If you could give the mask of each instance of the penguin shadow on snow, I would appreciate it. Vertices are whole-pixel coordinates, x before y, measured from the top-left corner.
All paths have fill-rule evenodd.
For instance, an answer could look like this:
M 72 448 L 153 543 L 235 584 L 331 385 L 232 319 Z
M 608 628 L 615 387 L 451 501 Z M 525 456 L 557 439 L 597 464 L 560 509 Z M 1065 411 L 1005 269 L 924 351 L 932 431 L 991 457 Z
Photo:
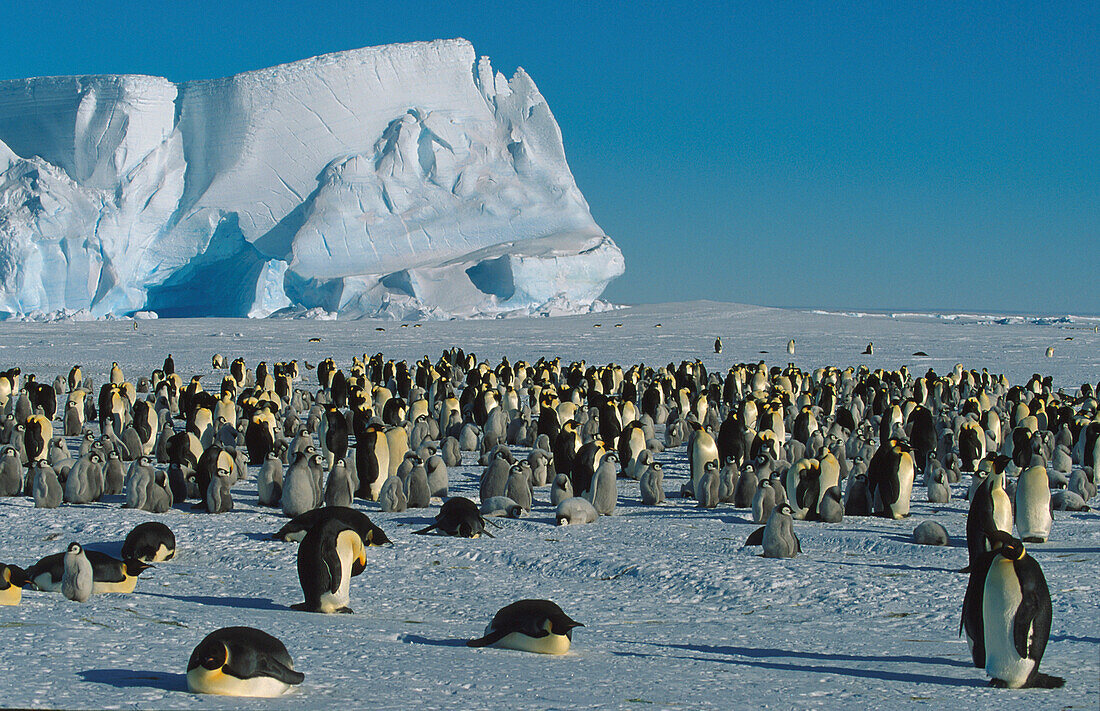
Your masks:
M 214 596 L 172 595 L 149 592 L 135 592 L 134 595 L 162 598 L 178 601 L 210 606 L 217 606 L 246 609 L 281 611 L 291 610 L 289 606 L 279 605 L 269 598 L 258 597 Z
M 857 567 L 880 568 L 890 570 L 946 573 L 956 573 L 959 569 L 952 567 L 938 567 L 911 565 L 882 563 L 864 563 L 847 560 L 835 560 L 828 563 L 831 565 L 841 565 Z
M 433 639 L 414 634 L 403 634 L 398 637 L 398 641 L 406 643 L 423 645 L 441 647 L 467 648 L 466 639 Z
M 117 669 L 93 669 L 78 672 L 78 676 L 85 682 L 105 684 L 119 689 L 148 688 L 170 691 L 188 692 L 186 674 L 143 670 Z
M 839 654 L 796 651 L 778 649 L 684 644 L 668 644 L 637 642 L 668 650 L 674 650 L 726 656 L 726 658 L 688 656 L 681 658 L 704 662 L 715 662 L 788 672 L 802 672 L 829 674 L 896 682 L 924 683 L 945 686 L 976 688 L 986 686 L 983 680 L 954 678 L 909 672 L 899 672 L 880 669 L 854 668 L 828 663 L 836 662 L 897 663 L 908 664 L 932 664 L 970 669 L 973 665 L 969 662 L 931 657 L 919 657 L 903 655 L 880 656 Z M 796 662 L 766 661 L 771 659 L 817 660 L 827 663 L 819 666 Z M 633 652 L 613 652 L 618 656 L 667 657 L 667 653 L 651 654 L 641 654 Z
M 920 546 L 913 539 L 912 535 L 907 536 L 895 534 L 885 534 L 880 537 L 885 540 L 909 544 L 916 546 Z M 935 547 L 948 549 L 955 548 L 967 548 L 965 537 L 961 538 L 954 536 L 949 536 L 948 544 L 944 546 L 935 546 Z

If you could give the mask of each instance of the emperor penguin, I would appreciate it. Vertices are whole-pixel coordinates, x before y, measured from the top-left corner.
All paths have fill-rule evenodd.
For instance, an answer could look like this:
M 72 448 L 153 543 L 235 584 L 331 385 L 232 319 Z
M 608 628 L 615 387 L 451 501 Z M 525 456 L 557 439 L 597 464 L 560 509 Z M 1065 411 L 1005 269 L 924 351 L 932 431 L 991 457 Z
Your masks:
M 569 476 L 562 472 L 556 474 L 552 484 L 550 498 L 550 504 L 556 507 L 561 501 L 574 497 L 574 492 L 571 480 Z
M 1022 542 L 1003 532 L 995 532 L 997 550 L 984 553 L 972 562 L 969 580 L 963 603 L 960 634 L 965 633 L 975 667 L 983 668 L 991 678 L 990 686 L 1002 688 L 1061 688 L 1065 679 L 1041 674 L 1038 670 L 1049 636 L 1052 618 L 1052 608 L 1048 586 L 1039 564 L 1026 552 Z
M 665 494 L 663 488 L 663 470 L 661 464 L 657 462 L 652 462 L 642 474 L 640 480 L 640 490 L 641 500 L 644 505 L 657 505 L 665 501 Z
M 353 503 L 355 487 L 351 477 L 350 470 L 343 459 L 336 459 L 328 475 L 324 491 L 323 499 L 326 506 L 337 506 L 350 507 Z
M 915 477 L 915 468 L 910 446 L 903 440 L 891 438 L 876 451 L 868 466 L 867 484 L 874 514 L 888 518 L 900 519 L 909 516 L 912 489 Z
M 582 493 L 583 497 L 590 501 L 600 515 L 608 516 L 614 514 L 617 505 L 618 493 L 618 488 L 615 464 L 618 456 L 613 452 L 609 452 L 604 457 L 591 478 L 589 489 Z
M 506 496 L 514 501 L 525 511 L 530 511 L 533 504 L 533 489 L 531 483 L 531 470 L 525 461 L 513 465 L 510 469 L 506 490 Z
M 931 503 L 944 504 L 950 502 L 950 490 L 947 481 L 947 476 L 946 471 L 942 466 L 938 468 L 930 468 L 926 480 L 928 496 L 928 501 Z M 930 461 L 935 461 L 934 458 Z
M 449 479 L 447 466 L 443 458 L 440 455 L 436 454 L 427 458 L 425 465 L 427 476 L 429 492 L 431 497 L 444 499 L 447 498 L 449 489 Z
M 792 558 L 801 552 L 800 542 L 793 530 L 792 508 L 788 505 L 784 504 L 774 508 L 769 517 L 763 533 L 763 556 L 770 558 Z
M 138 525 L 127 535 L 122 547 L 121 553 L 124 559 L 131 559 L 149 563 L 159 562 L 169 560 L 174 557 L 176 550 L 176 542 L 174 534 L 169 527 L 162 523 L 154 521 L 150 521 Z
M 350 578 L 363 572 L 366 566 L 366 547 L 358 531 L 352 526 L 337 518 L 330 518 L 310 529 L 299 546 L 297 565 L 299 579 L 306 601 L 292 607 L 298 610 L 325 613 L 351 613 L 348 604 L 350 600 Z
M 703 476 L 708 462 L 713 462 L 716 468 L 721 465 L 717 445 L 713 437 L 697 423 L 692 423 L 693 431 L 691 435 L 688 449 L 691 490 L 693 494 Z
M 304 452 L 300 452 L 285 474 L 280 501 L 284 515 L 292 518 L 316 507 L 321 503 L 316 496 L 316 485 L 314 481 L 314 476 L 309 464 L 310 455 Z
M 1013 515 L 1011 501 L 1003 486 L 1004 475 L 1001 466 L 996 466 L 991 474 L 985 478 L 975 491 L 969 507 L 966 525 L 967 542 L 970 566 L 984 553 L 994 549 L 1003 538 L 993 535 L 999 531 L 1008 535 L 1013 527 Z
M 391 477 L 386 477 L 376 500 L 380 503 L 382 512 L 402 512 L 408 509 L 408 499 L 402 481 L 397 476 Z
M 759 480 L 756 474 L 756 470 L 754 464 L 747 464 L 741 471 L 737 480 L 736 488 L 734 489 L 733 502 L 734 506 L 738 508 L 752 508 L 754 499 L 757 493 Z M 761 524 L 766 518 L 759 521 Z
M 495 614 L 481 638 L 469 640 L 466 644 L 471 647 L 484 647 L 489 646 L 537 653 L 558 655 L 567 653 L 571 644 L 572 630 L 583 625 L 567 616 L 557 604 L 547 600 L 524 599 L 507 605 Z
M 100 465 L 102 460 L 98 452 L 91 452 L 87 458 L 82 458 L 70 468 L 64 487 L 64 500 L 69 503 L 76 504 L 85 504 L 98 500 L 103 492 L 103 473 Z
M 716 337 L 714 344 L 714 352 L 719 355 L 722 351 L 723 345 L 720 337 Z
M 696 483 L 694 495 L 697 502 L 697 506 L 701 508 L 716 508 L 719 501 L 719 472 L 715 461 L 708 461 L 705 465 L 703 474 Z
M 18 605 L 21 601 L 23 587 L 28 584 L 25 571 L 14 565 L 0 563 L 0 606 L 11 606 Z
M 844 506 L 841 491 L 839 485 L 835 485 L 825 490 L 818 505 L 818 519 L 827 523 L 840 523 L 843 519 Z
M 478 508 L 472 501 L 464 497 L 459 496 L 450 498 L 444 502 L 436 516 L 434 523 L 413 533 L 417 535 L 424 535 L 436 529 L 445 535 L 467 538 L 477 538 L 483 534 L 490 537 L 494 537 L 485 527 L 485 520 Z
M 68 599 L 77 602 L 86 602 L 90 597 L 93 591 L 93 571 L 92 566 L 79 543 L 71 542 L 64 556 L 63 571 L 61 586 L 61 592 Z
M 555 512 L 555 520 L 558 526 L 585 524 L 595 522 L 600 515 L 591 502 L 582 497 L 572 497 L 562 500 L 557 504 Z
M 257 484 L 258 502 L 260 506 L 277 507 L 281 506 L 282 487 L 284 475 L 283 465 L 278 455 L 273 451 L 269 451 L 266 456 L 257 476 Z
M 355 461 L 359 486 L 356 497 L 377 501 L 383 484 L 389 475 L 390 463 L 390 451 L 383 427 L 375 422 L 368 425 L 363 437 L 357 437 Z
M 1046 469 L 1041 466 L 1033 466 L 1024 470 L 1018 477 L 1015 495 L 1015 522 L 1017 532 L 1024 543 L 1042 543 L 1047 540 L 1052 526 L 1052 514 L 1050 484 Z
M 765 479 L 757 483 L 755 492 L 751 502 L 752 515 L 754 523 L 763 524 L 768 520 L 776 504 L 775 497 L 775 491 L 771 485 L 770 480 Z
M 304 680 L 304 675 L 294 670 L 293 661 L 283 643 L 266 632 L 251 627 L 229 627 L 214 631 L 205 637 L 190 655 L 187 668 L 187 684 L 191 692 L 229 696 L 270 698 L 279 696 Z
M 206 510 L 213 514 L 229 512 L 233 510 L 233 502 L 230 489 L 230 472 L 223 468 L 219 467 L 212 476 L 206 492 L 205 500 Z
M 18 453 L 14 447 L 6 444 L 0 454 L 0 496 L 20 496 L 23 492 L 23 468 Z
M 44 460 L 36 461 L 29 473 L 32 482 L 32 495 L 35 508 L 56 508 L 60 506 L 63 500 L 63 490 L 56 473 Z

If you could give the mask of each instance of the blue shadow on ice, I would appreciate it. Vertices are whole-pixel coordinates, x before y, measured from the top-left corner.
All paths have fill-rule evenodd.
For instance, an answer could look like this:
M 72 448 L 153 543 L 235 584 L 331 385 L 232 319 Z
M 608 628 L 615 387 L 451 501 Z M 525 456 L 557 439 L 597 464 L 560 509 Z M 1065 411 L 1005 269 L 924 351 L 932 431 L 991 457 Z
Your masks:
M 93 669 L 77 673 L 84 681 L 105 684 L 121 689 L 130 688 L 151 688 L 170 691 L 188 691 L 187 683 L 185 674 L 163 672 L 144 670 L 112 669 Z
M 404 634 L 399 637 L 400 641 L 408 643 L 444 647 L 466 647 L 466 640 L 462 639 L 432 639 L 413 634 Z
M 854 668 L 830 665 L 818 666 L 793 662 L 765 661 L 760 660 L 781 658 L 790 659 L 817 660 L 828 662 L 851 662 L 921 664 L 936 664 L 971 669 L 972 663 L 932 657 L 851 655 L 810 652 L 763 648 L 678 644 L 639 643 L 657 647 L 733 657 L 743 657 L 747 659 L 703 657 L 686 657 L 696 661 L 715 662 L 785 671 L 833 674 L 872 679 L 951 686 L 973 687 L 986 685 L 983 679 L 961 679 L 908 672 L 898 672 L 880 669 Z M 637 653 L 616 652 L 620 656 L 651 656 Z
M 257 597 L 241 597 L 227 596 L 223 597 L 211 596 L 171 595 L 147 592 L 134 594 L 170 599 L 178 601 L 206 605 L 248 609 L 271 610 L 286 610 L 290 607 L 276 604 L 269 598 Z

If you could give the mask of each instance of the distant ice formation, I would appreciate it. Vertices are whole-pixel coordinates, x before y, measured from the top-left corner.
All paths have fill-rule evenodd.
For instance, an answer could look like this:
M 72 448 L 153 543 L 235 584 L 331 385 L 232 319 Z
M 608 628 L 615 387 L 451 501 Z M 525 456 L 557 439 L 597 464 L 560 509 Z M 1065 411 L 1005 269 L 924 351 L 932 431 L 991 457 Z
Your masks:
M 162 316 L 267 316 L 275 312 L 430 318 L 591 309 L 609 281 L 624 272 L 623 254 L 594 221 L 568 167 L 559 127 L 535 84 L 521 68 L 508 80 L 464 40 L 442 40 L 339 52 L 223 79 L 174 84 L 163 78 L 128 75 L 41 78 L 0 82 L 0 316 L 86 311 L 92 318 L 150 311 Z

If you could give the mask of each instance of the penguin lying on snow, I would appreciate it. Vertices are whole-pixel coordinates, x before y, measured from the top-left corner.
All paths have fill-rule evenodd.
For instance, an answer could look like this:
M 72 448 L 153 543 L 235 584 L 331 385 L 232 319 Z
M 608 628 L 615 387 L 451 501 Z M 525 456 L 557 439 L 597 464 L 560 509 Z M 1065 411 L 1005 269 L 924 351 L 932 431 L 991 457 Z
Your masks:
M 176 550 L 176 541 L 173 533 L 165 524 L 154 521 L 138 524 L 126 537 L 121 552 L 124 559 L 134 559 L 149 563 L 165 561 L 174 557 Z
M 137 577 L 152 566 L 137 560 L 121 561 L 99 551 L 84 550 L 83 553 L 92 566 L 93 574 L 92 593 L 132 593 L 135 589 Z M 62 582 L 64 575 L 66 553 L 57 553 L 45 557 L 26 570 L 27 579 L 39 590 L 46 592 L 58 592 L 62 590 Z
M 507 605 L 496 613 L 487 628 L 483 637 L 467 641 L 469 647 L 481 647 L 490 646 L 538 653 L 561 655 L 570 649 L 572 629 L 583 625 L 567 616 L 556 603 L 547 600 L 525 599 Z
M 975 667 L 984 668 L 992 679 L 990 686 L 1005 688 L 1058 688 L 1064 685 L 1064 679 L 1043 674 L 1037 671 L 1049 637 L 1052 615 L 1052 608 L 1048 587 L 1041 569 L 1036 561 L 1027 554 L 1021 541 L 1002 531 L 994 531 L 990 537 L 1000 547 L 995 551 L 984 553 L 972 561 L 970 577 L 963 604 L 960 634 L 965 632 Z
M 195 648 L 188 661 L 187 680 L 189 690 L 196 693 L 250 697 L 276 697 L 304 680 L 304 675 L 293 668 L 293 661 L 285 647 L 278 639 L 260 630 L 247 627 L 228 627 L 211 633 Z
M 412 533 L 420 535 L 426 534 L 433 530 L 438 530 L 447 535 L 470 538 L 476 538 L 483 534 L 492 538 L 492 534 L 485 527 L 486 522 L 476 505 L 470 500 L 464 497 L 454 497 L 445 501 L 436 517 L 435 522 L 427 527 Z

